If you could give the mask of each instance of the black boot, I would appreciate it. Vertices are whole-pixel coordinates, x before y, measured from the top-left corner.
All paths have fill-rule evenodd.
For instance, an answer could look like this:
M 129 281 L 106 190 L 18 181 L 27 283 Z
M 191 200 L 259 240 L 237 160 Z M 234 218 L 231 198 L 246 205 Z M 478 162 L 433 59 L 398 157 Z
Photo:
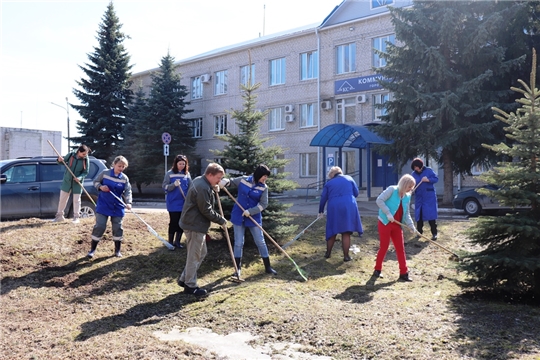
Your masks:
M 122 255 L 120 251 L 121 245 L 121 241 L 114 241 L 115 245 L 115 256 L 118 257 L 122 257 Z
M 169 233 L 168 236 L 168 242 L 174 247 L 170 248 L 168 249 L 172 251 L 176 250 L 175 249 L 174 244 L 174 238 L 175 234 L 173 233 Z
M 241 259 L 243 258 L 234 258 L 238 272 L 233 274 L 234 277 L 238 277 L 239 279 L 241 272 Z
M 262 258 L 265 268 L 266 273 L 274 275 L 277 275 L 277 272 L 271 267 L 269 257 L 265 257 L 267 258 Z
M 180 249 L 183 248 L 183 245 L 181 245 L 181 239 L 183 232 L 176 232 L 176 237 L 174 243 L 174 245 L 175 247 Z
M 95 253 L 95 251 L 99 242 L 100 241 L 92 240 L 91 243 L 91 249 L 89 253 L 87 255 L 88 258 L 93 258 Z

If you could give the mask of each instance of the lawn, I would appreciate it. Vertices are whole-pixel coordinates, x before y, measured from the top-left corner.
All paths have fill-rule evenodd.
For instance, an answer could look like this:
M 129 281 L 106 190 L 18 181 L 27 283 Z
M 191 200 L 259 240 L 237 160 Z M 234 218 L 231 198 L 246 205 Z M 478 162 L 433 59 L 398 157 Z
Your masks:
M 203 300 L 182 293 L 175 281 L 185 264 L 186 250 L 168 251 L 134 214 L 128 214 L 124 221 L 125 235 L 122 258 L 114 257 L 110 226 L 93 259 L 86 259 L 94 219 L 83 219 L 78 226 L 68 222 L 57 224 L 36 218 L 0 223 L 1 294 L 2 330 L 0 359 L 253 359 L 252 355 L 228 355 L 210 347 L 215 335 L 229 340 L 221 348 L 240 351 L 246 345 L 265 354 L 262 359 L 540 359 L 540 308 L 532 306 L 491 301 L 463 294 L 459 284 L 466 274 L 456 272 L 456 263 L 448 253 L 428 242 L 416 240 L 406 234 L 406 253 L 413 283 L 398 282 L 398 266 L 392 245 L 385 261 L 382 280 L 371 278 L 378 242 L 375 217 L 362 218 L 365 231 L 364 236 L 353 235 L 352 240 L 360 249 L 351 262 L 344 263 L 338 241 L 331 258 L 325 260 L 324 220 L 318 221 L 286 250 L 308 277 L 308 282 L 303 280 L 290 260 L 268 241 L 272 263 L 279 275 L 266 275 L 254 243 L 246 241 L 241 285 L 229 280 L 233 270 L 227 243 L 217 227 L 212 229 L 207 256 L 199 272 L 199 285 L 211 291 Z M 459 254 L 471 249 L 463 233 L 472 223 L 468 221 L 439 221 L 439 244 Z M 140 214 L 162 237 L 166 235 L 168 214 L 164 212 Z M 169 338 L 167 334 L 184 334 L 198 328 L 211 333 L 195 336 L 199 343 Z M 296 214 L 294 220 L 302 230 L 314 219 Z M 236 334 L 252 335 L 245 345 L 233 339 Z

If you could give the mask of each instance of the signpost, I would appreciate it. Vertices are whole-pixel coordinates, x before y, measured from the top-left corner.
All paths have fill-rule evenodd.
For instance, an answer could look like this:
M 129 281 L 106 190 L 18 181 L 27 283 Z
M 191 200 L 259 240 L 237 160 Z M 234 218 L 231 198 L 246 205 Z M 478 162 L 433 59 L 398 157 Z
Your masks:
M 170 134 L 166 132 L 165 131 L 162 135 L 162 140 L 164 144 L 163 150 L 165 159 L 165 175 L 167 172 L 167 157 L 169 154 L 169 145 L 172 139 Z

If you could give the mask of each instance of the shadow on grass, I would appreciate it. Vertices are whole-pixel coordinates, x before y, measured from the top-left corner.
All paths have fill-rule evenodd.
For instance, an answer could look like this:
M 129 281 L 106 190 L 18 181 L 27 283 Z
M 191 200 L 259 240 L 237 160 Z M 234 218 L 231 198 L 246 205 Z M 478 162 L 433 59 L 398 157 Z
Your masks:
M 393 281 L 376 284 L 376 282 L 379 278 L 373 275 L 368 279 L 365 285 L 357 285 L 351 286 L 344 290 L 342 293 L 335 296 L 334 299 L 346 301 L 356 303 L 367 303 L 373 299 L 373 293 L 381 289 L 394 285 L 398 281 Z
M 456 316 L 455 323 L 458 327 L 450 340 L 456 344 L 456 349 L 467 358 L 476 358 L 500 360 L 521 358 L 527 355 L 532 359 L 540 351 L 540 334 L 537 329 L 540 317 L 540 308 L 528 305 L 517 304 L 510 306 L 505 302 L 497 302 L 484 298 L 475 298 L 468 295 L 460 295 L 450 300 L 450 305 Z

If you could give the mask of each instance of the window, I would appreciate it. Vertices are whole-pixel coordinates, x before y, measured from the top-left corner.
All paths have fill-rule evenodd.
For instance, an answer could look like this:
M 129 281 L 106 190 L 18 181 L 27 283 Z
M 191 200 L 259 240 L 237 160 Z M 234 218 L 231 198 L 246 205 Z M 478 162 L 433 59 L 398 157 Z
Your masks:
M 197 77 L 192 78 L 191 99 L 198 99 L 202 98 L 203 94 L 203 86 L 201 76 L 197 76 Z
M 227 87 L 228 77 L 227 70 L 225 70 L 221 71 L 215 72 L 215 84 L 214 95 L 219 95 L 228 93 L 227 92 Z
M 281 166 L 277 168 L 272 168 L 271 171 L 273 175 L 283 174 L 285 171 L 285 166 Z M 276 160 L 284 160 L 285 158 L 284 154 L 278 154 L 280 155 L 275 155 L 274 158 Z
M 251 86 L 255 84 L 255 64 L 251 64 L 251 66 L 247 65 L 240 68 L 240 81 L 241 85 L 246 86 Z M 248 84 L 249 80 L 251 82 Z
M 356 51 L 356 47 L 355 43 L 351 43 L 345 45 L 337 46 L 336 59 L 337 68 L 336 69 L 337 74 L 341 74 L 350 72 L 354 72 L 356 67 L 355 63 Z
M 36 165 L 31 165 L 23 165 L 15 166 L 9 169 L 5 173 L 7 179 L 6 183 L 19 183 L 36 182 Z
M 394 3 L 394 0 L 371 0 L 371 7 L 372 9 L 376 9 L 382 7 L 395 4 Z
M 395 44 L 395 35 L 394 34 L 383 37 L 375 38 L 372 40 L 373 50 L 373 67 L 386 67 L 386 59 L 382 58 L 377 52 L 378 51 L 386 53 L 387 43 Z
M 318 107 L 316 103 L 310 103 L 306 104 L 300 104 L 300 127 L 307 127 L 316 126 L 318 123 Z
M 280 108 L 276 108 L 270 109 L 268 114 L 269 118 L 269 131 L 279 130 L 283 130 L 284 128 L 284 110 L 281 106 Z
M 286 63 L 285 58 L 281 58 L 279 59 L 271 60 L 270 63 L 270 86 L 274 85 L 285 84 L 286 67 Z
M 301 56 L 301 80 L 314 79 L 318 78 L 318 54 L 317 50 L 312 52 L 302 53 Z
M 343 151 L 343 155 L 345 160 L 344 163 L 343 170 L 345 174 L 351 174 L 355 173 L 356 169 L 356 160 L 357 156 L 356 155 L 356 151 Z
M 380 93 L 382 94 L 377 94 L 373 95 L 373 110 L 374 114 L 373 121 L 381 121 L 380 117 L 385 115 L 388 113 L 387 112 L 386 108 L 380 108 L 376 105 L 381 105 L 386 103 L 386 102 L 390 100 L 390 94 L 388 93 Z
M 340 99 L 336 101 L 337 117 L 337 123 L 345 123 L 352 124 L 356 122 L 356 102 L 354 97 L 352 98 Z
M 202 125 L 203 123 L 202 118 L 197 118 L 199 119 L 193 119 L 191 124 L 193 131 L 192 137 L 195 138 L 201 138 L 202 136 Z
M 300 156 L 300 176 L 303 177 L 313 177 L 317 176 L 317 153 L 301 153 Z
M 226 135 L 227 131 L 227 115 L 223 114 L 225 115 L 220 115 L 214 116 L 214 122 L 215 126 L 214 135 L 220 136 L 222 135 Z

